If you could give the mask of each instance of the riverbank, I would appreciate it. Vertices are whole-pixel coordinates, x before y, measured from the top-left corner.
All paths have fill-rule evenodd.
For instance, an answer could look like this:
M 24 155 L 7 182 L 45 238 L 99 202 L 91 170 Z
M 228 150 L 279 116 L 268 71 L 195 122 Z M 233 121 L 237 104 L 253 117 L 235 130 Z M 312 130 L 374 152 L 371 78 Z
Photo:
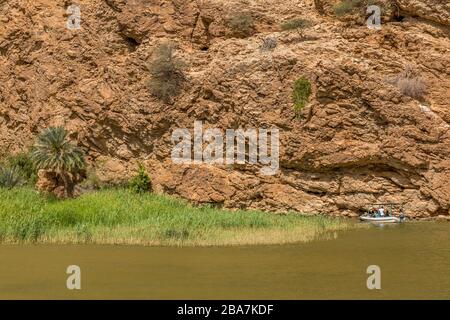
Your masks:
M 59 200 L 43 196 L 30 188 L 17 188 L 9 190 L 0 188 L 0 243 L 42 243 L 79 244 L 83 243 L 102 244 L 116 244 L 170 246 L 248 245 L 265 244 L 280 244 L 311 241 L 320 237 L 333 232 L 365 227 L 348 219 L 320 216 L 309 216 L 297 214 L 278 215 L 254 211 L 230 211 L 206 206 L 196 207 L 186 202 L 172 197 L 153 194 L 135 194 L 125 190 L 117 189 L 103 190 L 87 193 L 75 199 Z

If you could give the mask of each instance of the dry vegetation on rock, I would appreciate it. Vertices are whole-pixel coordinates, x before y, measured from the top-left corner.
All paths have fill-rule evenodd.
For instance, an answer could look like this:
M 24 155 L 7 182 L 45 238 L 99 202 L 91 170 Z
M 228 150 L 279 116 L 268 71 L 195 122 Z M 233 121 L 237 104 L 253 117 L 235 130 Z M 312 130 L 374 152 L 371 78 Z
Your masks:
M 414 67 L 408 64 L 405 68 L 393 81 L 393 82 L 398 88 L 403 95 L 411 97 L 417 99 L 423 99 L 427 93 L 427 89 L 426 80 L 419 75 L 414 69 Z
M 179 58 L 175 56 L 175 48 L 173 44 L 167 43 L 162 43 L 155 51 L 153 59 L 148 65 L 148 69 L 151 75 L 151 79 L 148 84 L 151 92 L 154 96 L 166 103 L 170 103 L 178 95 L 182 89 L 183 83 L 185 81 L 184 70 L 186 67 L 183 61 Z
M 242 37 L 246 37 L 251 36 L 254 32 L 254 20 L 250 12 L 239 12 L 237 13 L 233 13 L 227 22 L 228 26 L 232 31 L 235 36 Z

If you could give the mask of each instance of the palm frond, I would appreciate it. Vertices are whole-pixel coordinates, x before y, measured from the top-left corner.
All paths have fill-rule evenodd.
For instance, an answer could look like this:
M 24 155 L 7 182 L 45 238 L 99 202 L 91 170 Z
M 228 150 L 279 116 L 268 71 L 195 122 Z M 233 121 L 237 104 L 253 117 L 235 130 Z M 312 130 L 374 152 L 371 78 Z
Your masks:
M 42 132 L 37 138 L 37 140 L 31 152 L 32 159 L 37 169 L 42 169 L 51 170 L 57 172 L 74 172 L 74 171 L 85 168 L 84 152 L 81 148 L 71 143 L 67 138 L 68 132 L 62 127 L 50 127 Z

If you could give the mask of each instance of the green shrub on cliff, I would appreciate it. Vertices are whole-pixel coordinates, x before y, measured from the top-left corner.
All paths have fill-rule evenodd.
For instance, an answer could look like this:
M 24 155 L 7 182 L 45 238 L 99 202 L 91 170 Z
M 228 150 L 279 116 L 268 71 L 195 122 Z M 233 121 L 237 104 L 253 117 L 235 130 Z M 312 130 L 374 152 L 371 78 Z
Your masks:
M 306 19 L 300 18 L 296 18 L 283 22 L 281 25 L 282 30 L 286 31 L 291 30 L 296 30 L 299 34 L 302 39 L 304 36 L 304 29 L 311 27 L 313 25 L 312 22 Z
M 308 101 L 312 91 L 310 81 L 304 77 L 301 77 L 295 81 L 292 95 L 294 104 L 294 113 L 298 116 L 301 110 L 304 108 Z

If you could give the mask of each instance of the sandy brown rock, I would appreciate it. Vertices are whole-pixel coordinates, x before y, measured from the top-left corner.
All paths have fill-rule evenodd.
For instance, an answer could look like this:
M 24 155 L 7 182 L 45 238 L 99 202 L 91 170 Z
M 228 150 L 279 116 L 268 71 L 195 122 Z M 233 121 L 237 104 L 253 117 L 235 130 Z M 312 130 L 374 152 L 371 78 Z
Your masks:
M 37 190 L 44 193 L 50 193 L 54 191 L 58 186 L 58 179 L 55 173 L 53 172 L 48 171 L 44 170 L 39 170 L 38 172 L 38 176 L 36 186 Z
M 16 152 L 32 143 L 36 134 L 49 125 L 63 125 L 72 132 L 71 139 L 88 150 L 88 160 L 96 169 L 102 182 L 126 181 L 134 173 L 137 160 L 143 161 L 149 170 L 155 190 L 177 195 L 198 203 L 211 203 L 230 208 L 246 208 L 282 212 L 288 210 L 353 215 L 372 202 L 394 201 L 404 203 L 408 214 L 426 217 L 450 214 L 450 139 L 449 135 L 450 49 L 447 2 L 437 0 L 399 0 L 402 21 L 383 20 L 382 31 L 368 30 L 364 20 L 340 21 L 331 15 L 331 1 L 293 0 L 227 1 L 223 0 L 175 1 L 155 0 L 149 1 L 87 0 L 80 3 L 82 18 L 80 30 L 68 30 L 66 26 L 68 1 L 38 0 L 34 1 L 12 0 L 0 2 L 0 144 L 2 153 Z M 280 170 L 275 176 L 260 176 L 259 166 L 175 165 L 170 158 L 172 147 L 171 134 L 176 127 L 192 129 L 195 120 L 219 129 L 275 127 L 280 130 Z M 151 95 L 146 85 L 150 76 L 146 66 L 157 46 L 166 41 L 174 42 L 178 49 L 176 55 L 187 63 L 187 84 L 173 104 L 164 104 Z M 412 64 L 427 81 L 429 94 L 420 101 L 402 95 L 389 80 L 399 74 L 407 64 Z M 313 91 L 310 101 L 297 120 L 292 111 L 292 85 L 301 75 L 310 79 Z M 235 37 L 227 26 L 227 19 L 237 12 L 250 12 L 255 22 L 255 33 L 247 38 Z M 297 32 L 281 31 L 279 23 L 297 17 L 306 17 L 315 25 L 305 31 L 306 39 L 301 39 Z M 276 38 L 278 46 L 272 51 L 260 51 L 261 44 L 266 37 Z M 322 14 L 315 8 L 320 2 L 325 6 Z
M 69 193 L 67 189 L 61 176 L 56 173 L 52 171 L 42 169 L 38 171 L 37 181 L 35 186 L 38 191 L 42 193 L 52 194 L 56 196 L 57 198 L 62 199 L 73 196 L 79 196 L 81 190 L 75 185 L 85 179 L 85 172 L 80 172 L 71 174 L 66 172 L 66 182 L 71 190 Z
M 426 20 L 433 21 L 450 27 L 450 2 L 446 0 L 397 0 L 398 8 L 403 12 L 407 14 L 412 14 L 416 16 L 420 17 Z

